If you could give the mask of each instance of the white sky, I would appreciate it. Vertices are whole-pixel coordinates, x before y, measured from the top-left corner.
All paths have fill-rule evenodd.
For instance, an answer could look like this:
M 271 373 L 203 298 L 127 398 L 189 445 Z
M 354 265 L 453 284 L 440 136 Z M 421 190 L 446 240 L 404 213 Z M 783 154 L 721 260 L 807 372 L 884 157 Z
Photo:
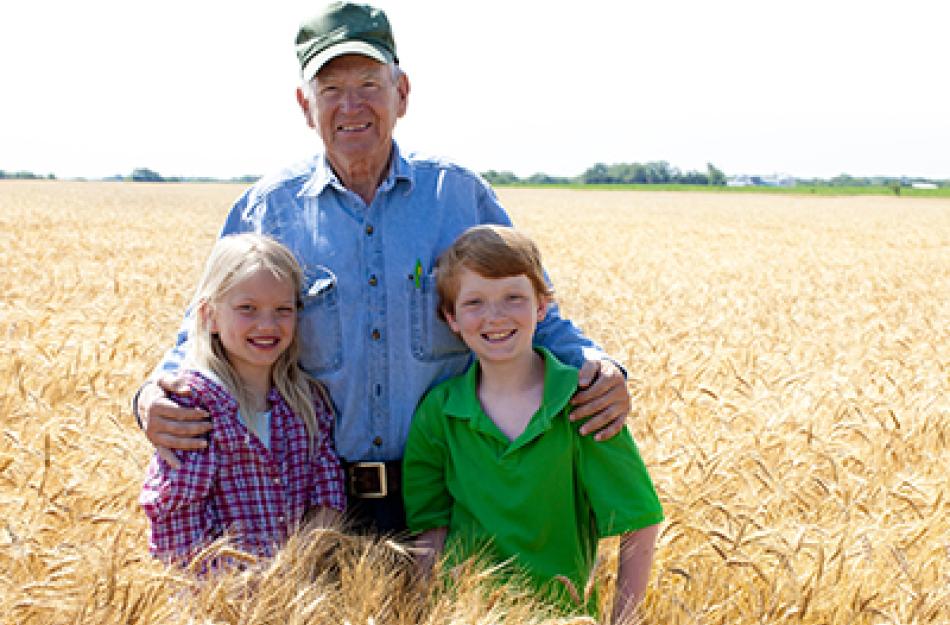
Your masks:
M 729 174 L 787 173 L 795 176 L 900 175 L 950 178 L 950 3 L 945 0 L 651 0 L 556 2 L 537 0 L 480 0 L 476 2 L 378 0 L 393 24 L 401 63 L 412 81 L 409 111 L 395 131 L 401 146 L 452 157 L 477 170 L 511 170 L 522 177 L 538 172 L 574 176 L 595 163 L 666 160 L 683 170 L 704 169 L 708 160 Z M 134 167 L 149 167 L 165 175 L 233 176 L 264 173 L 313 152 L 319 139 L 304 123 L 293 97 L 299 74 L 292 46 L 298 22 L 323 1 L 101 0 L 11 0 L 0 7 L 0 169 L 94 177 L 130 173 Z

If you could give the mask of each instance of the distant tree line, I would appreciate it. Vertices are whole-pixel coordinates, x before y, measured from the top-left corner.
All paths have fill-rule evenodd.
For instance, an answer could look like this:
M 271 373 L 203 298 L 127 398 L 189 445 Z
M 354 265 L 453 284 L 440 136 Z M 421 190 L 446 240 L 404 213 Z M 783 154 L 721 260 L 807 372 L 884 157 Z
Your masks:
M 510 171 L 490 170 L 481 174 L 491 185 L 565 185 L 578 184 L 599 185 L 622 184 L 676 184 L 722 186 L 727 184 L 727 176 L 711 163 L 707 163 L 706 172 L 682 171 L 665 161 L 651 161 L 644 163 L 617 163 L 613 164 L 597 163 L 578 176 L 570 177 L 553 176 L 543 173 L 536 173 L 525 178 L 520 178 Z M 818 178 L 794 178 L 794 184 L 821 187 L 887 187 L 899 195 L 901 189 L 920 183 L 931 183 L 940 188 L 950 188 L 950 179 L 939 180 L 920 177 L 895 176 L 856 177 L 843 173 L 830 179 Z M 130 175 L 116 175 L 104 179 L 110 181 L 158 182 L 230 182 L 248 184 L 258 181 L 259 175 L 247 175 L 225 179 L 211 177 L 163 176 L 151 168 L 139 167 L 133 169 Z M 56 176 L 52 173 L 41 175 L 26 171 L 0 171 L 0 179 L 55 180 Z M 748 176 L 753 185 L 763 183 L 759 176 Z
M 804 185 L 844 187 L 864 187 L 868 186 L 901 187 L 907 187 L 917 183 L 932 183 L 940 187 L 950 187 L 950 180 L 936 180 L 920 177 L 909 177 L 905 176 L 899 177 L 880 176 L 868 177 L 855 177 L 844 173 L 829 179 L 811 178 L 797 178 L 796 183 Z
M 570 178 L 549 176 L 540 172 L 522 180 L 510 171 L 499 171 L 491 170 L 482 174 L 490 184 L 527 184 L 531 185 L 548 184 L 682 184 L 722 186 L 726 184 L 726 175 L 711 163 L 707 163 L 706 172 L 692 171 L 682 171 L 665 161 L 653 161 L 644 163 L 617 163 L 613 164 L 597 163 L 578 176 Z
M 135 168 L 129 177 L 115 176 L 110 180 L 130 180 L 134 182 L 226 182 L 253 183 L 260 177 L 256 175 L 248 175 L 226 179 L 206 177 L 164 176 L 153 170 L 148 168 Z
M 34 174 L 33 172 L 25 171 L 8 172 L 0 169 L 0 179 L 27 179 L 31 180 L 40 179 L 48 179 L 52 180 L 56 178 L 54 174 L 50 173 L 46 176 Z
M 539 172 L 523 179 L 508 171 L 490 170 L 481 174 L 491 185 L 514 185 L 579 184 L 598 185 L 621 184 L 675 184 L 721 186 L 726 185 L 729 180 L 725 174 L 711 163 L 707 163 L 706 172 L 682 171 L 665 161 L 653 161 L 644 163 L 617 163 L 613 164 L 597 163 L 578 176 L 570 177 L 556 177 Z M 856 177 L 844 173 L 832 178 L 793 178 L 794 184 L 819 187 L 887 187 L 899 194 L 899 190 L 917 183 L 930 183 L 942 188 L 950 188 L 950 179 L 938 180 L 919 177 L 894 177 L 890 176 Z M 763 176 L 744 176 L 754 185 L 769 184 Z

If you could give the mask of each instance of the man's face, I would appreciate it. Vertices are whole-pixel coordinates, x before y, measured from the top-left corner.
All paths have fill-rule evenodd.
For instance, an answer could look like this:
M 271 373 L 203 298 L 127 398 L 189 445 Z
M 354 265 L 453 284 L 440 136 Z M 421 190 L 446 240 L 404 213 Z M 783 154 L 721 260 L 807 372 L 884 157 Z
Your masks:
M 317 129 L 324 143 L 329 161 L 339 173 L 347 172 L 354 166 L 378 167 L 380 171 L 387 164 L 391 150 L 392 136 L 397 119 L 405 114 L 408 94 L 408 82 L 402 73 L 394 79 L 391 67 L 364 56 L 354 54 L 337 57 L 321 68 L 313 82 L 313 95 L 300 102 L 310 126 Z

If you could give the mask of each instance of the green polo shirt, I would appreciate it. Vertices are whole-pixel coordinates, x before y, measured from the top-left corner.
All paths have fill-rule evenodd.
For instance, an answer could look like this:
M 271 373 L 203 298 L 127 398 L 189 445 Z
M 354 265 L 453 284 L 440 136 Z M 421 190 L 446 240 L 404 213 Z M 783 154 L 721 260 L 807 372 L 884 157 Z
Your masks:
M 627 429 L 603 443 L 578 433 L 579 423 L 569 422 L 569 400 L 577 387 L 578 371 L 561 363 L 545 348 L 536 348 L 546 361 L 542 404 L 520 436 L 511 442 L 484 412 L 477 397 L 479 370 L 477 360 L 464 374 L 435 386 L 424 398 L 415 412 L 404 453 L 404 495 L 408 526 L 412 532 L 447 526 L 446 557 L 450 567 L 472 555 L 484 555 L 496 562 L 507 562 L 524 572 L 539 589 L 561 603 L 566 600 L 560 584 L 552 584 L 553 577 L 563 574 L 582 593 L 592 568 L 598 539 L 650 526 L 663 520 L 661 505 L 636 446 Z

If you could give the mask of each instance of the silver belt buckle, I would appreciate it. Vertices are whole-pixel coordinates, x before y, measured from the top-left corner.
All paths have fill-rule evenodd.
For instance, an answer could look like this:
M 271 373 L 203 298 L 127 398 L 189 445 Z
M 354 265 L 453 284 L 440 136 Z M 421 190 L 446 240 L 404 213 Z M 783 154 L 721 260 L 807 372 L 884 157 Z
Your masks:
M 358 498 L 367 498 L 371 499 L 380 498 L 385 498 L 388 493 L 388 489 L 386 469 L 384 462 L 359 462 L 351 465 L 349 478 L 350 480 L 350 490 L 353 495 Z M 358 477 L 364 471 L 375 471 L 379 485 L 377 491 L 363 491 L 358 488 Z

